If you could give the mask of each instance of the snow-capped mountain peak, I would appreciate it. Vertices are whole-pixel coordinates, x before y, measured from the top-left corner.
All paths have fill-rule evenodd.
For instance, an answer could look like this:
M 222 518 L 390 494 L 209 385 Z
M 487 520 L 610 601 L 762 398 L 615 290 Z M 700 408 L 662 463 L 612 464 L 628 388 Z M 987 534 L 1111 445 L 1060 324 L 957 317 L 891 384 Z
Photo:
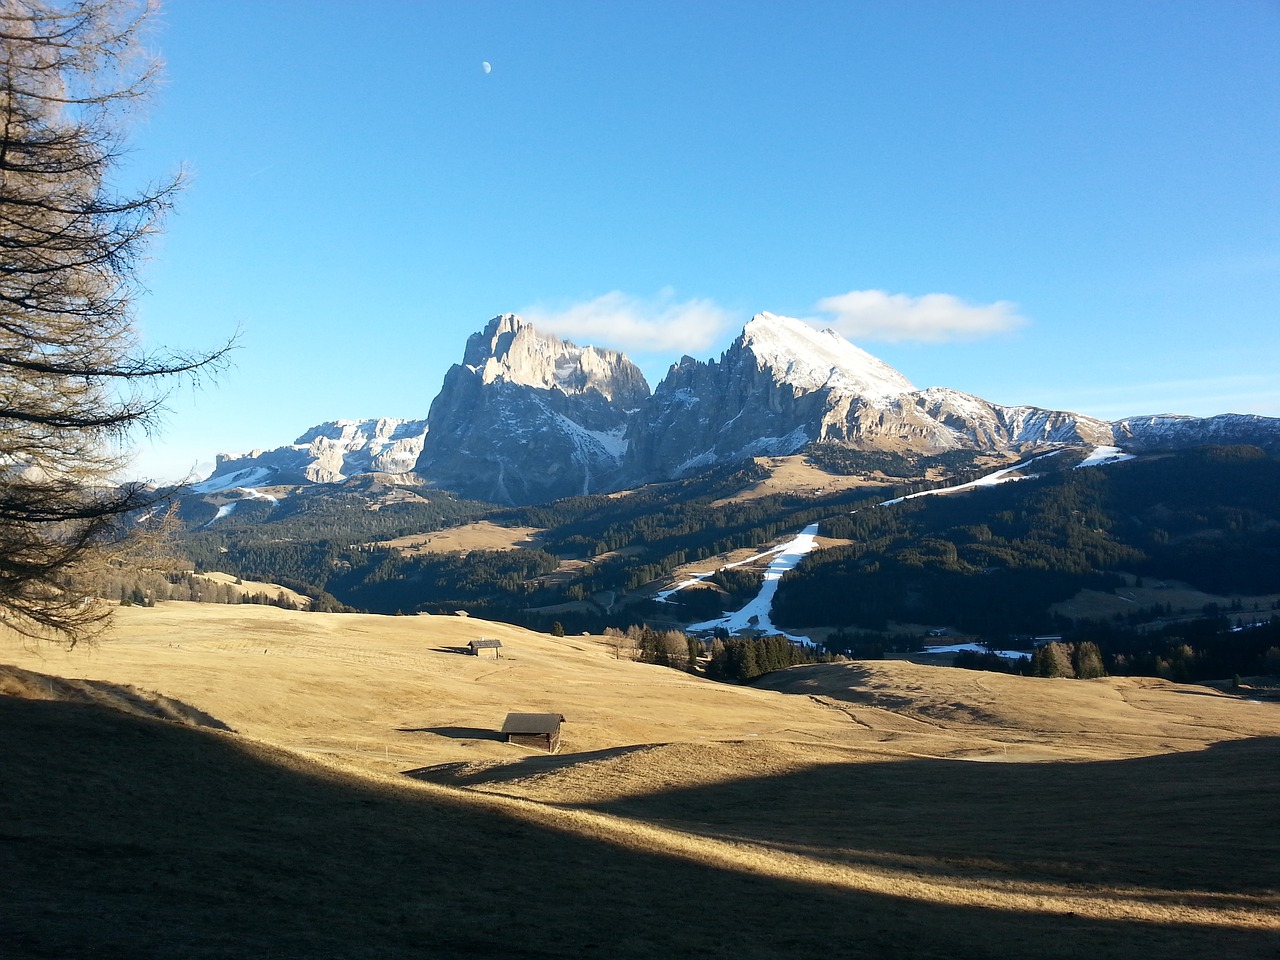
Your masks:
M 762 312 L 749 321 L 742 332 L 739 343 L 756 357 L 758 368 L 773 370 L 776 382 L 788 382 L 802 392 L 811 392 L 827 387 L 869 399 L 884 399 L 916 391 L 914 385 L 894 368 L 849 342 L 832 329 L 820 331 L 801 320 Z
M 256 450 L 243 454 L 218 454 L 216 469 L 210 477 L 192 487 L 196 492 L 207 493 L 239 487 L 250 488 L 285 483 L 336 483 L 360 473 L 404 474 L 412 471 L 422 451 L 427 429 L 427 421 L 380 418 L 360 421 L 340 420 L 323 423 L 309 429 L 292 444 L 266 451 Z

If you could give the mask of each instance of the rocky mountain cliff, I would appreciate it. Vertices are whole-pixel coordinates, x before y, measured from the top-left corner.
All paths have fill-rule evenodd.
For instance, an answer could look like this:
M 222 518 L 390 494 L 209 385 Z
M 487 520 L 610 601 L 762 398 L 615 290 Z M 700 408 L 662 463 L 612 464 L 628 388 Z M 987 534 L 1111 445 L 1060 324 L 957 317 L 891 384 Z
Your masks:
M 803 321 L 762 313 L 751 320 L 718 361 L 685 357 L 672 367 L 653 395 L 639 369 L 617 351 L 575 344 L 540 332 L 513 314 L 496 317 L 468 340 L 461 363 L 450 368 L 425 420 L 338 421 L 316 427 L 285 448 L 219 459 L 214 476 L 196 487 L 200 493 L 280 483 L 336 483 L 361 472 L 404 473 L 475 499 L 522 504 L 687 476 L 716 464 L 750 457 L 795 454 L 814 442 L 834 442 L 853 449 L 935 453 L 961 449 L 1026 453 L 1046 445 L 1119 446 L 1137 451 L 1218 443 L 1249 443 L 1280 450 L 1280 419 L 1230 414 L 1206 419 L 1171 415 L 1135 417 L 1113 422 L 1030 406 L 1003 406 L 941 386 L 920 390 L 896 370 L 830 331 L 819 332 Z
M 527 503 L 616 488 L 623 456 L 628 417 L 645 403 L 651 390 L 639 369 L 617 351 L 582 346 L 542 333 L 512 314 L 493 318 L 483 332 L 470 336 L 461 362 L 450 369 L 428 415 L 430 439 L 416 465 L 417 473 L 470 497 L 500 502 Z
M 899 372 L 830 332 L 821 333 L 799 321 L 762 314 L 752 319 L 719 361 L 702 362 L 687 356 L 670 369 L 628 434 L 627 475 L 635 480 L 678 477 L 724 460 L 793 453 L 818 438 L 828 399 L 833 394 L 883 401 L 915 389 Z
M 1005 407 L 947 388 L 916 389 L 902 374 L 830 331 L 818 332 L 802 321 L 763 313 L 752 319 L 719 361 L 702 362 L 685 357 L 671 369 L 629 434 L 628 477 L 679 477 L 728 459 L 792 454 L 817 441 L 833 441 L 858 449 L 938 453 L 955 449 L 1017 449 L 1043 443 L 1099 444 L 1112 442 L 1109 424 L 1091 418 L 1027 406 Z

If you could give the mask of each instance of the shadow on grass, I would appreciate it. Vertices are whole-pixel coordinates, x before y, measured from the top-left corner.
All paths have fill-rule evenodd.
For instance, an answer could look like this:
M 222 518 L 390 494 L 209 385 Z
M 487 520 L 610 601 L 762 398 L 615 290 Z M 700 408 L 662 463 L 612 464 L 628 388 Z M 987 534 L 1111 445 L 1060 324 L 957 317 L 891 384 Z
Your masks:
M 465 762 L 451 762 L 405 771 L 404 775 L 420 781 L 453 786 L 471 786 L 517 780 L 597 760 L 605 759 L 648 749 L 650 745 L 636 745 L 567 754 L 539 754 L 511 762 L 499 762 L 489 766 L 479 766 Z M 499 734 L 496 739 L 504 738 Z
M 304 957 L 631 958 L 960 958 L 1271 957 L 1280 944 L 1273 932 L 1166 922 L 1105 921 L 1066 915 L 961 907 L 744 873 L 523 820 L 478 797 L 415 785 L 374 784 L 229 735 L 138 718 L 92 706 L 0 698 L 0 943 L 5 960 L 83 956 L 122 958 Z M 908 783 L 930 794 L 956 788 L 973 792 L 950 805 L 959 829 L 984 815 L 980 800 L 995 792 L 927 766 Z M 1050 781 L 1035 805 L 1047 835 L 1074 815 Z M 802 803 L 772 809 L 772 819 L 823 821 L 824 797 L 810 793 Z M 674 815 L 685 802 L 669 794 L 652 801 Z M 1254 763 L 1275 754 L 1243 751 L 1234 759 Z M 821 787 L 832 782 L 818 775 L 795 786 Z M 787 793 L 763 785 L 766 803 Z
M 823 765 L 788 774 L 658 792 L 590 805 L 591 809 L 629 818 L 656 821 L 695 834 L 749 842 L 865 866 L 891 865 L 925 873 L 968 873 L 979 877 L 1099 884 L 1256 895 L 1280 890 L 1280 830 L 1276 830 L 1276 799 L 1280 794 L 1280 737 L 1223 742 L 1201 751 L 1106 762 L 1016 763 L 928 759 Z
M 452 739 L 477 740 L 495 740 L 500 741 L 505 739 L 503 734 L 491 728 L 482 728 L 455 726 L 440 726 L 438 727 L 412 728 L 397 728 L 397 732 L 406 733 L 429 733 Z
M 16 666 L 0 664 L 0 694 L 8 693 L 28 699 L 53 700 L 69 703 L 94 704 L 131 714 L 224 731 L 233 730 L 227 724 L 207 713 L 181 701 L 159 693 L 142 691 L 132 686 L 88 679 L 68 679 L 30 671 Z

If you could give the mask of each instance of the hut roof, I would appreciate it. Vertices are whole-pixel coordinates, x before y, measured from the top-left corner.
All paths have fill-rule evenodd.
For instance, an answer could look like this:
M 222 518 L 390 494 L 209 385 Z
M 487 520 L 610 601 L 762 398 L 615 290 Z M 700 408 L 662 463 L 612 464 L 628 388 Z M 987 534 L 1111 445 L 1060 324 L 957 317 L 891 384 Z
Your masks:
M 499 639 L 480 638 L 469 641 L 468 646 L 474 650 L 479 649 L 499 648 L 503 645 Z
M 549 734 L 556 733 L 564 719 L 563 715 L 552 713 L 509 713 L 504 722 L 501 732 L 505 734 Z

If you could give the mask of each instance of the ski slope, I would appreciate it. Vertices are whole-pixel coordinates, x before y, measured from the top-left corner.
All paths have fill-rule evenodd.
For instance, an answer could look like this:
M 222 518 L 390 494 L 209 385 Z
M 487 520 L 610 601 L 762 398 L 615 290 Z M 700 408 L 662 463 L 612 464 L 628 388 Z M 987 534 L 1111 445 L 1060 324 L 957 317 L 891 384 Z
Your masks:
M 783 575 L 796 567 L 803 557 L 817 548 L 816 538 L 819 523 L 807 526 L 793 538 L 779 546 L 734 563 L 721 566 L 714 570 L 696 574 L 656 595 L 655 599 L 661 602 L 672 602 L 670 598 L 679 591 L 703 582 L 720 570 L 747 565 L 773 555 L 760 590 L 752 600 L 739 610 L 720 617 L 690 625 L 686 630 L 692 633 L 712 632 L 723 628 L 731 634 L 749 631 L 783 635 L 793 642 L 810 644 L 808 638 L 789 634 L 775 626 L 771 619 L 772 604 Z M 1056 450 L 1008 467 L 1002 468 L 973 481 L 951 487 L 926 490 L 880 502 L 877 506 L 889 506 L 920 497 L 947 495 L 1036 477 L 1039 474 L 1022 472 L 1030 465 L 1062 452 Z M 1077 467 L 1104 465 L 1134 458 L 1117 447 L 1098 446 Z M 1014 651 L 992 651 L 1003 657 L 1011 658 L 1028 656 Z M 953 649 L 971 649 L 986 653 L 986 647 L 969 645 Z M 954 648 L 938 647 L 930 652 L 948 652 Z

